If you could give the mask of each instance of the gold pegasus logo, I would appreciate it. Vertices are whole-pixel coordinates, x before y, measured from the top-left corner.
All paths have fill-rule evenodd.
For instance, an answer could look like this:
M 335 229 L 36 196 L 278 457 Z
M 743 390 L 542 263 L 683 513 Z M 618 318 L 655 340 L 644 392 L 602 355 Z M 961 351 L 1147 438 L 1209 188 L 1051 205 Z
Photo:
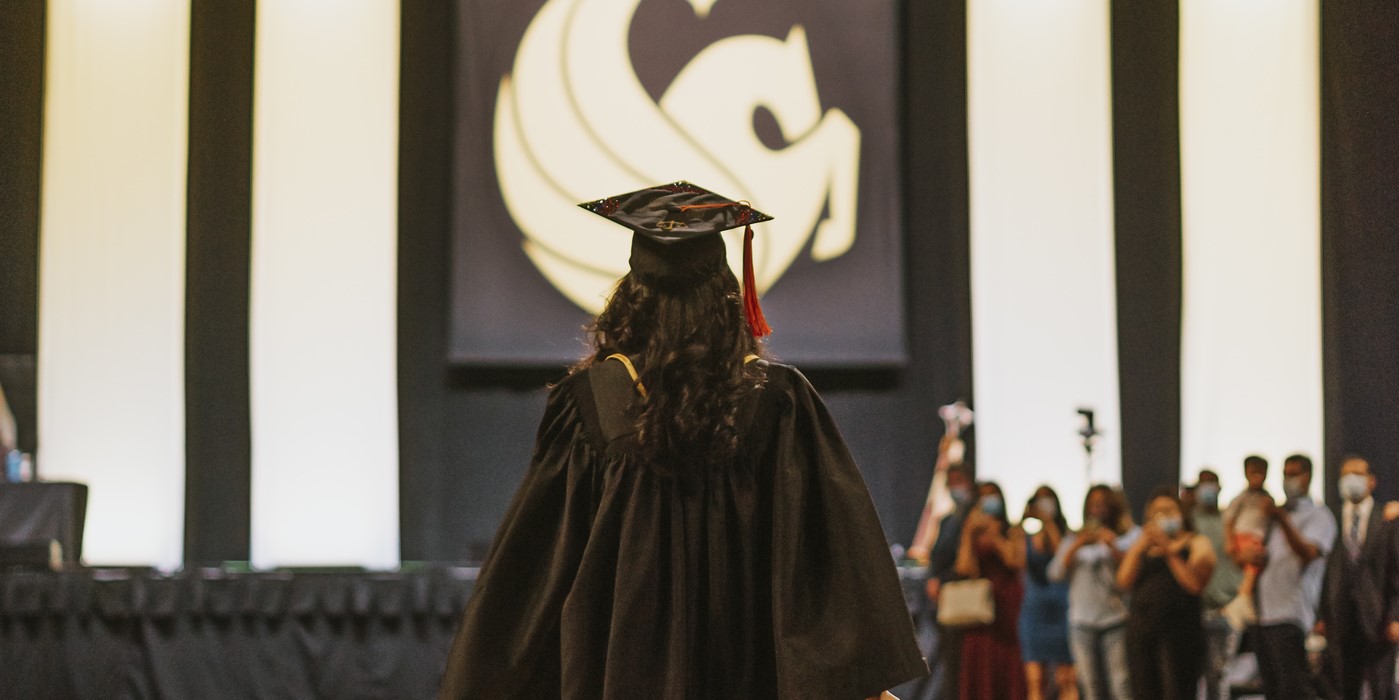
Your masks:
M 628 48 L 628 31 L 640 0 L 549 0 L 532 20 L 518 48 L 511 73 L 500 81 L 494 123 L 496 174 L 509 213 L 526 238 L 523 249 L 543 275 L 570 300 L 591 313 L 599 312 L 612 285 L 627 271 L 630 239 L 608 222 L 576 208 L 577 202 L 684 178 L 751 201 L 756 208 L 781 214 L 754 240 L 754 264 L 759 291 L 765 291 L 780 278 L 810 241 L 812 257 L 819 262 L 840 257 L 855 241 L 861 132 L 840 109 L 822 110 L 804 29 L 794 25 L 784 40 L 755 34 L 728 37 L 705 48 L 679 73 L 658 102 L 650 97 L 634 71 Z M 775 150 L 763 144 L 753 129 L 753 113 L 760 105 L 774 114 L 787 146 Z M 737 271 L 741 263 L 740 232 L 729 232 L 730 265 Z M 716 0 L 688 0 L 699 18 L 704 19 Z

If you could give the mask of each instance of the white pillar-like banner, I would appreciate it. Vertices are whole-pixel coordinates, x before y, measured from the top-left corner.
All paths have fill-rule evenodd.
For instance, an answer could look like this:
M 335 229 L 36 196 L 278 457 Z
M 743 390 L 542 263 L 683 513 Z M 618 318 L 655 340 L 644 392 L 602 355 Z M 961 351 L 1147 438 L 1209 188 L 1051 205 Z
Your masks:
M 40 261 L 38 379 L 39 471 L 46 480 L 84 482 L 90 487 L 84 551 L 88 563 L 175 566 L 182 561 L 184 505 L 184 278 L 189 21 L 189 0 L 143 0 L 124 4 L 100 0 L 52 0 L 48 5 Z
M 1268 488 L 1279 498 L 1283 457 L 1297 451 L 1317 459 L 1313 493 L 1322 494 L 1323 417 L 1320 267 L 1319 80 L 1319 9 L 1317 0 L 1181 0 L 1180 77 L 1184 294 L 1182 366 L 1182 474 L 1188 479 L 1205 466 L 1218 470 L 1226 498 L 1244 487 L 1242 458 L 1255 452 L 1271 460 Z
M 1047 3 L 1012 0 L 980 0 L 968 4 L 968 94 L 973 341 L 978 478 L 998 481 L 1006 494 L 1008 515 L 1015 521 L 1035 488 L 1044 482 L 1056 488 L 1070 523 L 1077 523 L 1088 482 L 1120 483 L 1120 461 L 1112 188 L 1109 22 L 1108 0 L 1069 0 Z M 1106 433 L 1098 442 L 1090 477 L 1080 436 L 1079 407 L 1095 410 L 1096 423 Z
M 398 3 L 375 0 L 266 0 L 257 7 L 251 304 L 252 498 L 252 557 L 254 566 L 353 565 L 387 569 L 399 562 L 396 324 L 397 136 L 399 23 Z

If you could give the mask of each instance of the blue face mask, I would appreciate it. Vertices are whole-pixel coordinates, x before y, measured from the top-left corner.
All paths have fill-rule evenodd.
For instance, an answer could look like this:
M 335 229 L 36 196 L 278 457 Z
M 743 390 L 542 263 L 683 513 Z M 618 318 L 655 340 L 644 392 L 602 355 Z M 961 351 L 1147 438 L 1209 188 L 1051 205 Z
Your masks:
M 1172 515 L 1163 515 L 1157 517 L 1156 521 L 1158 526 L 1167 537 L 1173 537 L 1180 533 L 1183 527 L 1183 520 L 1180 516 Z
M 1200 503 L 1209 507 L 1214 507 L 1218 505 L 1219 487 L 1211 484 L 1201 484 L 1196 491 L 1197 498 Z
M 958 486 L 949 488 L 950 495 L 955 504 L 960 506 L 967 503 L 971 497 L 971 491 L 969 487 L 963 486 Z
M 994 495 L 989 495 L 982 498 L 980 502 L 980 510 L 988 515 L 998 517 L 1002 515 L 1004 511 L 1004 505 L 1001 497 Z

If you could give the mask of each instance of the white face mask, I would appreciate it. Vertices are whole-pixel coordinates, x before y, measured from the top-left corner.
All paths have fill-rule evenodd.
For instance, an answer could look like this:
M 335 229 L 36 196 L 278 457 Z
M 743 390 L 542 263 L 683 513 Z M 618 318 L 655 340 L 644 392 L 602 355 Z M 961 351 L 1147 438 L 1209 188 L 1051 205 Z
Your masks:
M 1294 499 L 1303 497 L 1307 495 L 1304 479 L 1304 477 L 1292 477 L 1284 480 L 1283 489 L 1285 494 L 1288 499 Z
M 1339 491 L 1341 496 L 1353 503 L 1359 503 L 1370 495 L 1369 478 L 1363 475 L 1357 474 L 1348 474 L 1342 476 L 1339 481 Z

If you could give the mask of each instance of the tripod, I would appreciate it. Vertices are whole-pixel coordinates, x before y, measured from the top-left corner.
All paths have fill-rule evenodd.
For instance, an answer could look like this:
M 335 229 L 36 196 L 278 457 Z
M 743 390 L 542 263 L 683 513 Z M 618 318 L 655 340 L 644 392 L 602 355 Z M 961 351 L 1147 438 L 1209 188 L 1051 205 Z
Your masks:
M 1103 433 L 1095 428 L 1094 417 L 1094 410 L 1090 408 L 1078 408 L 1077 413 L 1084 417 L 1084 426 L 1078 431 L 1085 453 L 1085 472 L 1086 484 L 1090 485 L 1094 483 L 1093 477 L 1094 465 L 1094 448 L 1098 436 Z

